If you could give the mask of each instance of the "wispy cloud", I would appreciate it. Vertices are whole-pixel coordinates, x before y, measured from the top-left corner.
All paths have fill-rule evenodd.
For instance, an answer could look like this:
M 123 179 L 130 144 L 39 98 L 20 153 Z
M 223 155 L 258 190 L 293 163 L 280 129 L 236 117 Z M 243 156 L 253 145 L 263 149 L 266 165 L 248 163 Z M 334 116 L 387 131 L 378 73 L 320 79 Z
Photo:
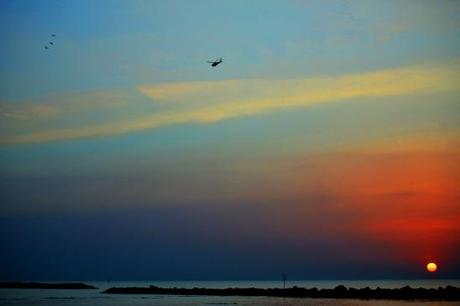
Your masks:
M 58 115 L 60 111 L 58 108 L 48 105 L 39 105 L 35 106 L 33 105 L 29 105 L 18 107 L 11 107 L 5 104 L 0 104 L 0 118 L 5 119 L 19 120 L 42 119 L 46 119 Z
M 434 131 L 411 132 L 410 134 L 401 134 L 393 136 L 382 137 L 378 139 L 369 140 L 365 143 L 358 143 L 349 144 L 348 148 L 344 148 L 345 150 L 352 151 L 357 151 L 371 153 L 390 153 L 413 152 L 429 152 L 438 151 L 454 153 L 455 151 L 458 155 L 460 151 L 460 131 L 456 130 L 449 130 L 443 129 L 441 134 L 440 130 Z
M 247 79 L 188 82 L 138 86 L 138 92 L 113 94 L 112 99 L 118 101 L 120 96 L 133 101 L 132 108 L 139 106 L 136 101 L 139 92 L 159 106 L 154 110 L 128 118 L 110 118 L 95 124 L 37 130 L 26 133 L 6 135 L 0 140 L 2 144 L 41 142 L 116 135 L 180 124 L 210 123 L 237 117 L 258 115 L 286 109 L 302 108 L 317 104 L 369 97 L 388 97 L 397 95 L 456 90 L 460 81 L 460 62 L 456 61 L 447 65 L 414 66 L 341 76 L 278 80 Z M 101 107 L 96 102 L 95 107 Z

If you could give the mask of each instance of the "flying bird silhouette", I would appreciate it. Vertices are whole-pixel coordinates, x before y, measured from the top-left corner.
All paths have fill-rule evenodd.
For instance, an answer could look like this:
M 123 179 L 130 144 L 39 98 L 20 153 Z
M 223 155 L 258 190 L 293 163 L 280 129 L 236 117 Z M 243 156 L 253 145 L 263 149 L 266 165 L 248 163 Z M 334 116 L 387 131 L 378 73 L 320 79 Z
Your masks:
M 51 48 L 54 44 L 54 43 L 53 41 L 49 41 L 47 46 L 46 44 L 45 46 L 43 47 L 47 50 Z M 51 34 L 51 37 L 54 37 L 52 38 L 56 37 L 56 34 Z

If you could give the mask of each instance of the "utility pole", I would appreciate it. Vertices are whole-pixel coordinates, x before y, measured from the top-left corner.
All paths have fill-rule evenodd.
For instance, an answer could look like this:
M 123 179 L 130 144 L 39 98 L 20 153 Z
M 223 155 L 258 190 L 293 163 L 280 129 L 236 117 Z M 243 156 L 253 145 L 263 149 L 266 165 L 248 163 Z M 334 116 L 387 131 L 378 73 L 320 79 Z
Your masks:
M 282 273 L 283 287 L 284 290 L 286 287 L 285 288 L 287 277 L 285 273 Z

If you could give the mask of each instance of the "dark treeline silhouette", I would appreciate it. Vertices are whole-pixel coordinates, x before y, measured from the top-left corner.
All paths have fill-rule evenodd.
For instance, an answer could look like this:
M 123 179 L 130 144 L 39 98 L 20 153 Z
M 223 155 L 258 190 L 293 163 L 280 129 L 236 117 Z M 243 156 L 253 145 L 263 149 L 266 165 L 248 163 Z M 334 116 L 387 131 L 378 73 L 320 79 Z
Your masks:
M 340 285 L 333 289 L 321 289 L 313 288 L 309 289 L 297 287 L 282 289 L 274 288 L 270 289 L 248 288 L 232 288 L 218 289 L 196 288 L 189 289 L 185 288 L 163 288 L 154 286 L 146 287 L 109 288 L 102 293 L 117 294 L 137 294 L 192 295 L 225 296 L 259 296 L 282 297 L 312 298 L 361 299 L 407 300 L 429 300 L 460 301 L 460 288 L 450 286 L 444 287 L 440 287 L 436 289 L 414 288 L 407 286 L 396 289 L 384 289 L 380 288 L 372 289 L 368 287 L 359 289 L 350 288 Z
M 98 289 L 96 287 L 82 283 L 48 283 L 28 282 L 0 282 L 0 288 L 12 288 L 35 289 Z

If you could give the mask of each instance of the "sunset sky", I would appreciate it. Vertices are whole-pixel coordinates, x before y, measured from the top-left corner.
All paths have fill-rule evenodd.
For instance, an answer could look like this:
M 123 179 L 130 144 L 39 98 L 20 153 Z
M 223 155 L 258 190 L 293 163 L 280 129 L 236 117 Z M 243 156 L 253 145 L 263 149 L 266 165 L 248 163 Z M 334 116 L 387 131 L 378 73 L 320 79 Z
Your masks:
M 135 280 L 278 279 L 283 272 L 293 279 L 432 278 L 424 268 L 431 260 L 438 264 L 437 278 L 460 278 L 460 1 L 287 1 L 175 1 L 8 0 L 0 2 L 0 255 L 0 280 Z M 205 62 L 222 57 L 224 62 L 213 69 Z

